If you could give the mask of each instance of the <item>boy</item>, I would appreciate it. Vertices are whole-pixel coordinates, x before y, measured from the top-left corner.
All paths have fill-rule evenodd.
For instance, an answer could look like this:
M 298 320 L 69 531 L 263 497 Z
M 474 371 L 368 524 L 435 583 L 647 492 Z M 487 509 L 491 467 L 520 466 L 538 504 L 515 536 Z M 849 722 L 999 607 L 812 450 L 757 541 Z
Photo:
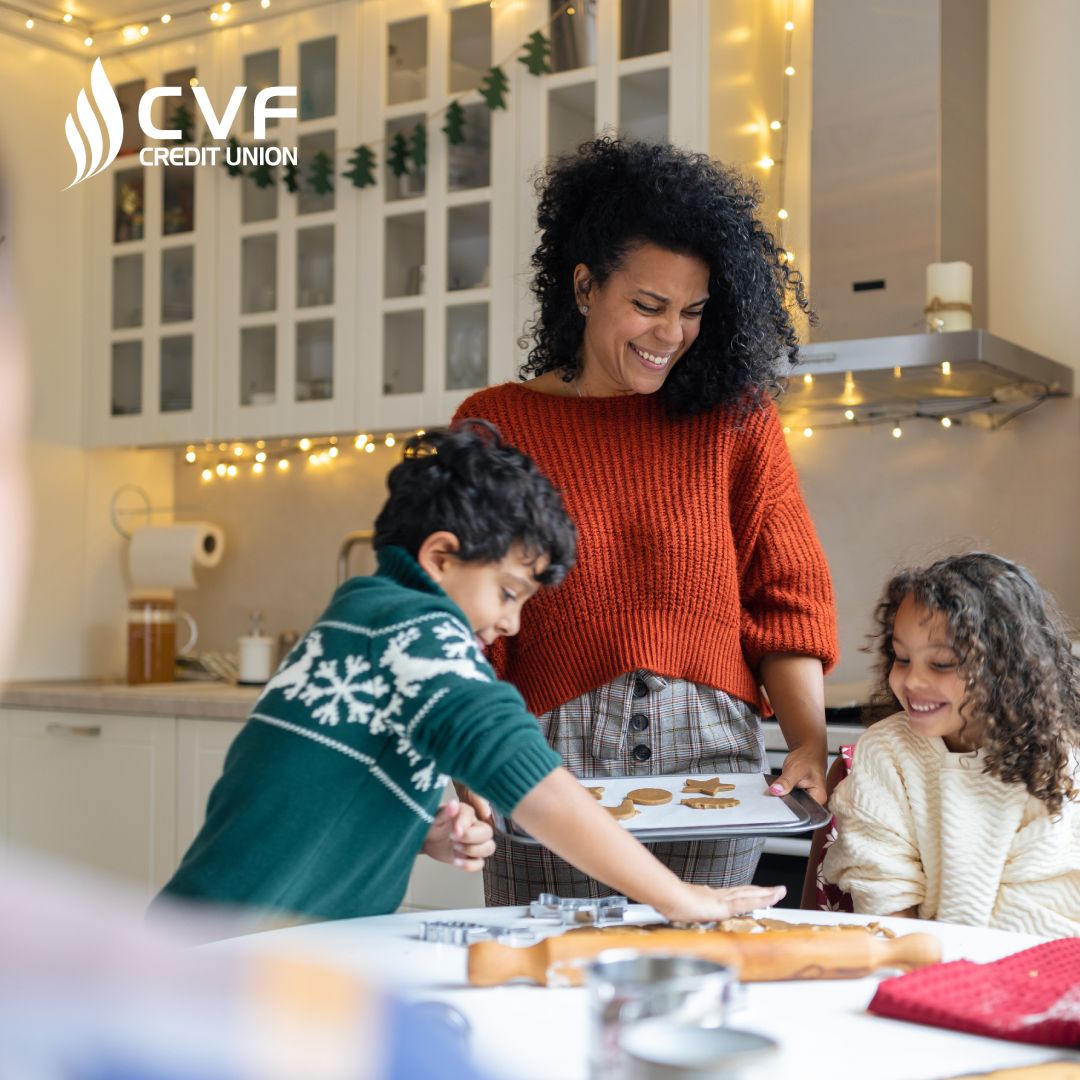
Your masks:
M 401 903 L 415 856 L 421 851 L 477 869 L 491 850 L 489 826 L 476 822 L 471 807 L 453 803 L 435 818 L 442 788 L 453 777 L 509 814 L 550 849 L 620 891 L 653 905 L 670 919 L 707 920 L 774 903 L 783 891 L 748 887 L 720 890 L 684 885 L 614 821 L 564 768 L 514 688 L 498 680 L 481 650 L 500 636 L 516 634 L 523 605 L 541 586 L 557 584 L 573 566 L 577 536 L 558 495 L 528 457 L 501 442 L 493 426 L 466 420 L 459 428 L 409 439 L 403 461 L 388 476 L 389 497 L 375 524 L 376 576 L 351 579 L 337 590 L 328 608 L 271 679 L 227 756 L 224 772 L 211 794 L 206 822 L 163 894 L 247 906 L 279 915 L 331 919 L 390 913 Z

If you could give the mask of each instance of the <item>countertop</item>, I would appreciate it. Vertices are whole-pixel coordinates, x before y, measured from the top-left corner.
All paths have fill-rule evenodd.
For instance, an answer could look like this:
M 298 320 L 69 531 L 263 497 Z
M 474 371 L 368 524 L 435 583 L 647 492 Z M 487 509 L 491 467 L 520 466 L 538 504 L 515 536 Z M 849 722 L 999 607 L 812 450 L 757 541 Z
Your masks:
M 410 1000 L 446 1002 L 462 1012 L 471 1026 L 471 1050 L 479 1066 L 501 1080 L 585 1080 L 588 1007 L 583 989 L 551 989 L 519 984 L 484 989 L 467 986 L 464 947 L 417 941 L 418 923 L 432 919 L 455 919 L 491 925 L 536 925 L 521 907 L 420 913 L 331 922 L 254 934 L 207 947 L 250 955 L 266 950 L 301 954 L 366 975 Z M 732 1026 L 763 1032 L 780 1043 L 780 1053 L 768 1062 L 764 1074 L 769 1077 L 822 1076 L 835 1080 L 931 1080 L 1058 1059 L 1080 1062 L 1080 1053 L 1004 1041 L 876 1017 L 865 1010 L 879 983 L 880 976 L 847 980 L 748 984 L 731 1019 Z M 991 961 L 1040 942 L 1033 936 L 925 921 L 884 918 L 877 920 L 900 933 L 925 932 L 941 938 L 945 960 Z M 830 923 L 868 922 L 868 918 L 856 915 L 777 909 L 769 914 L 788 921 Z M 643 922 L 656 913 L 636 905 L 631 909 Z
M 117 682 L 73 681 L 12 682 L 0 691 L 0 708 L 48 709 L 81 712 L 244 721 L 262 690 L 261 686 L 236 686 L 215 682 L 178 682 L 130 686 Z

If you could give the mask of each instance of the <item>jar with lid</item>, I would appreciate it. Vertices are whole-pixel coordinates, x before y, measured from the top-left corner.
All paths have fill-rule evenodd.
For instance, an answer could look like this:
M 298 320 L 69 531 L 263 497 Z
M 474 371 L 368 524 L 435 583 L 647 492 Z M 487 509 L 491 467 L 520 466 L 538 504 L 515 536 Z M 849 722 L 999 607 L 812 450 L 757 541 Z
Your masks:
M 176 641 L 176 624 L 179 617 L 186 621 L 190 638 L 181 651 L 188 654 L 197 640 L 197 629 L 194 621 L 188 613 L 176 609 L 174 600 L 162 597 L 145 596 L 130 598 L 127 621 L 127 683 L 133 685 L 175 681 Z

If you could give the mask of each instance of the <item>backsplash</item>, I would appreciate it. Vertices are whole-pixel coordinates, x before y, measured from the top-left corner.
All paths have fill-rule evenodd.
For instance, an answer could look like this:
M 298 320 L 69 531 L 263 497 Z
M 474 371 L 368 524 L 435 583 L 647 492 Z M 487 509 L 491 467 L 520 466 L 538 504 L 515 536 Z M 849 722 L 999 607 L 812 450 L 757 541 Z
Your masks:
M 833 677 L 840 682 L 865 679 L 871 661 L 861 650 L 883 582 L 899 566 L 925 563 L 948 553 L 975 548 L 997 552 L 1027 564 L 1075 623 L 1080 622 L 1080 580 L 1076 558 L 1080 519 L 1076 462 L 1080 461 L 1080 400 L 1052 400 L 996 433 L 955 426 L 948 431 L 926 422 L 906 424 L 902 440 L 893 439 L 888 427 L 826 430 L 807 440 L 795 435 L 789 442 L 804 492 L 832 569 L 837 596 L 842 657 Z M 322 610 L 336 585 L 336 553 L 346 532 L 371 527 L 385 497 L 385 474 L 400 457 L 400 447 L 359 455 L 348 444 L 333 465 L 312 468 L 298 459 L 288 474 L 251 475 L 245 470 L 234 480 L 201 481 L 199 470 L 178 459 L 175 476 L 176 503 L 186 511 L 177 517 L 206 519 L 224 527 L 227 539 L 226 556 L 216 570 L 199 572 L 201 587 L 176 598 L 199 622 L 202 648 L 236 650 L 236 638 L 247 631 L 249 611 L 263 611 L 267 632 L 304 631 Z M 369 573 L 374 566 L 368 547 L 357 547 L 351 565 L 352 573 Z
M 341 456 L 331 466 L 311 467 L 300 457 L 286 474 L 273 469 L 261 476 L 252 475 L 248 464 L 237 478 L 202 481 L 199 469 L 187 464 L 178 452 L 175 480 L 176 519 L 201 519 L 220 525 L 226 533 L 226 554 L 217 568 L 198 572 L 199 589 L 177 592 L 177 603 L 196 618 L 200 634 L 199 649 L 236 651 L 238 637 L 248 632 L 249 612 L 257 609 L 263 613 L 265 631 L 275 637 L 284 630 L 304 631 L 322 611 L 336 586 L 337 552 L 346 533 L 371 527 L 385 497 L 385 476 L 400 457 L 400 448 L 377 447 L 373 454 L 358 453 L 346 442 Z M 369 547 L 355 547 L 350 567 L 353 573 L 370 573 L 375 568 Z

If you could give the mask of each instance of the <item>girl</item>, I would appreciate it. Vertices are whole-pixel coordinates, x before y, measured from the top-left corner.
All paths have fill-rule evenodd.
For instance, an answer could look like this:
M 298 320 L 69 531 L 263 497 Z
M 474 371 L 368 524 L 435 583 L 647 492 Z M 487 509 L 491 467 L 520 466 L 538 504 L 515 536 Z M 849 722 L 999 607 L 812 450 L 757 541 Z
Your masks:
M 873 725 L 859 741 L 851 775 L 838 786 L 831 801 L 840 834 L 824 859 L 824 877 L 851 894 L 856 913 L 902 915 L 1053 936 L 1080 936 L 1080 803 L 1077 792 L 1080 739 L 1080 670 L 1060 617 L 1029 572 L 1008 560 L 981 552 L 943 559 L 926 569 L 903 572 L 892 579 L 878 608 L 875 641 L 881 679 L 878 700 L 903 710 Z

